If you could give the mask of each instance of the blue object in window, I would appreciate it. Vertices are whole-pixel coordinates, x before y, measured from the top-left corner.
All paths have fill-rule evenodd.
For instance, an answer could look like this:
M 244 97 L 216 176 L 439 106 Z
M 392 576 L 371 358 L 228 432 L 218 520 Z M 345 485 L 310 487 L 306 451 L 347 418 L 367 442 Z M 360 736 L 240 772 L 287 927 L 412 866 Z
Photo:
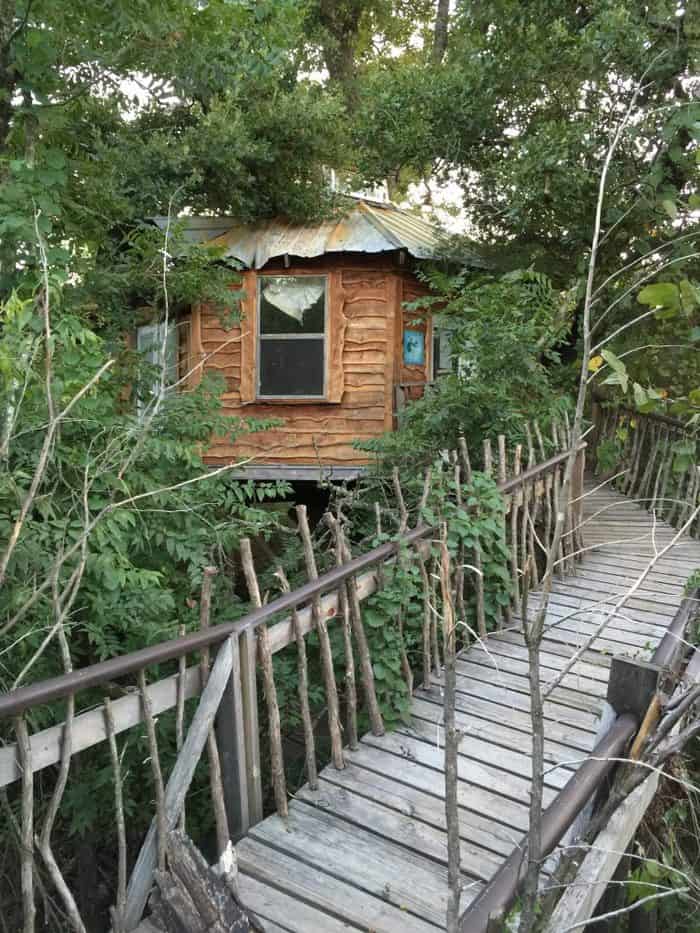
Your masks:
M 403 337 L 403 347 L 404 363 L 408 365 L 417 365 L 422 366 L 425 362 L 425 337 L 424 332 L 413 330 L 405 330 Z

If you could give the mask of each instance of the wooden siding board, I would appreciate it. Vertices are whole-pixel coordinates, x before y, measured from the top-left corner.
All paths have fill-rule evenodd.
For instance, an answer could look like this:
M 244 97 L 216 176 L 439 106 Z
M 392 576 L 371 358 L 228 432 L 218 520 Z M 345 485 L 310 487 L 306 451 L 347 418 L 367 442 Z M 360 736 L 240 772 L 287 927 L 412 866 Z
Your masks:
M 256 393 L 256 338 L 255 317 L 256 307 L 257 277 L 255 272 L 249 271 L 243 274 L 243 288 L 245 296 L 241 301 L 241 355 L 240 390 L 241 400 L 243 404 L 254 402 Z
M 215 437 L 204 459 L 213 466 L 249 457 L 268 464 L 348 466 L 368 464 L 370 457 L 353 448 L 353 441 L 373 439 L 392 427 L 396 332 L 400 325 L 399 303 L 404 275 L 396 272 L 385 258 L 366 257 L 365 263 L 354 256 L 321 261 L 265 270 L 287 275 L 327 273 L 329 278 L 328 375 L 326 399 L 317 403 L 291 399 L 257 401 L 256 396 L 256 341 L 255 336 L 256 272 L 246 272 L 243 277 L 242 322 L 240 328 L 224 329 L 213 308 L 203 307 L 201 315 L 202 352 L 210 355 L 205 369 L 225 376 L 226 389 L 222 396 L 222 410 L 227 416 L 282 420 L 284 424 L 264 432 L 240 436 L 234 445 Z

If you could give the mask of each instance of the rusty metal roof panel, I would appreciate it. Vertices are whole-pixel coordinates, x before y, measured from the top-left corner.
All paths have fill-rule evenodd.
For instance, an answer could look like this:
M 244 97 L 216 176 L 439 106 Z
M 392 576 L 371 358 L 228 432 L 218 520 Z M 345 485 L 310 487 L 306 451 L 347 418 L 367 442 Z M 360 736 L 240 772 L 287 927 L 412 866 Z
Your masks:
M 397 209 L 393 205 L 375 204 L 368 202 L 360 202 L 359 207 L 387 237 L 394 240 L 399 248 L 404 248 L 416 258 L 433 258 L 438 251 L 439 235 L 435 227 L 423 219 L 407 211 Z
M 438 233 L 429 223 L 391 205 L 358 200 L 343 218 L 308 224 L 293 224 L 281 219 L 273 219 L 254 224 L 234 224 L 225 232 L 207 241 L 210 245 L 224 248 L 224 255 L 235 258 L 250 268 L 262 268 L 270 259 L 285 255 L 311 258 L 334 252 L 355 252 L 376 253 L 403 249 L 417 258 L 428 258 L 435 255 L 438 242 Z

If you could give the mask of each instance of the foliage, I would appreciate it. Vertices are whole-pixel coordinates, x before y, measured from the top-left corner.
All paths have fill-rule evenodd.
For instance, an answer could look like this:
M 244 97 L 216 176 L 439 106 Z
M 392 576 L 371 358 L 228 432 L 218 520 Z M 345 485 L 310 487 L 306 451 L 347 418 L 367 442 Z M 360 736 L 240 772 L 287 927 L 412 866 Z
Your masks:
M 700 423 L 700 380 L 698 376 L 697 357 L 700 339 L 700 286 L 679 272 L 677 281 L 658 281 L 639 290 L 637 294 L 638 315 L 644 314 L 644 308 L 654 313 L 612 342 L 614 349 L 608 348 L 592 359 L 589 368 L 596 375 L 606 376 L 598 382 L 603 386 L 614 386 L 608 392 L 644 413 L 653 412 L 670 414 L 694 424 Z
M 141 288 L 160 246 L 141 255 L 149 233 L 141 227 L 148 218 L 182 210 L 230 213 L 243 220 L 279 213 L 307 218 L 328 210 L 332 201 L 324 186 L 323 165 L 343 162 L 338 103 L 334 95 L 297 74 L 298 49 L 303 43 L 304 8 L 293 1 L 231 3 L 219 0 L 200 5 L 186 0 L 129 0 L 118 5 L 13 0 L 0 5 L 0 298 L 6 298 L 13 288 L 29 289 L 36 260 L 35 210 L 51 264 L 60 264 L 72 272 L 65 302 L 107 320 L 112 327 L 123 326 L 135 294 L 147 299 L 154 290 Z M 190 259 L 194 272 L 206 264 L 209 277 L 217 279 L 217 266 L 190 249 L 179 253 L 181 267 Z
M 242 432 L 265 427 L 265 423 L 225 418 L 220 411 L 220 380 L 207 378 L 192 392 L 169 392 L 156 412 L 149 393 L 156 374 L 134 353 L 122 347 L 115 364 L 79 402 L 60 427 L 34 506 L 28 516 L 0 593 L 0 616 L 5 624 L 27 603 L 58 557 L 87 534 L 84 576 L 68 622 L 73 663 L 82 665 L 177 635 L 179 626 L 195 624 L 195 605 L 203 567 L 212 563 L 227 571 L 238 542 L 245 535 L 269 535 L 278 523 L 263 503 L 288 492 L 285 484 L 239 484 L 218 476 L 207 480 L 201 445 L 213 434 L 234 439 Z M 6 541 L 38 462 L 48 415 L 43 369 L 46 360 L 40 321 L 31 302 L 14 298 L 4 306 L 0 352 L 0 387 L 5 413 L 19 406 L 0 471 L 0 539 Z M 54 314 L 51 348 L 53 362 L 52 393 L 56 406 L 64 405 L 100 368 L 107 358 L 106 342 L 69 311 Z M 53 603 L 48 589 L 13 630 L 12 652 L 3 658 L 2 685 L 7 689 L 34 654 L 52 623 Z M 213 614 L 235 614 L 241 603 L 231 583 L 220 588 Z M 57 673 L 58 658 L 53 646 L 34 664 L 30 679 Z M 62 589 L 82 561 L 80 548 L 62 565 L 56 584 Z M 142 396 L 145 415 L 136 411 L 133 396 Z M 132 385 L 132 400 L 124 397 L 124 386 Z M 202 475 L 202 482 L 186 483 Z
M 402 490 L 408 510 L 415 522 L 423 521 L 436 527 L 446 524 L 448 548 L 453 559 L 460 553 L 472 555 L 477 545 L 481 553 L 487 624 L 495 628 L 502 608 L 508 604 L 511 582 L 507 567 L 505 535 L 504 503 L 493 479 L 475 471 L 471 482 L 460 482 L 462 506 L 458 506 L 454 470 L 439 458 L 431 464 L 431 483 L 428 497 L 420 515 L 418 510 L 424 479 L 414 473 L 412 478 L 402 479 Z M 382 713 L 388 726 L 394 726 L 408 717 L 410 700 L 401 667 L 401 638 L 398 626 L 399 612 L 403 618 L 403 640 L 411 667 L 417 677 L 423 666 L 422 637 L 424 621 L 423 597 L 424 589 L 419 565 L 408 550 L 402 550 L 394 562 L 383 569 L 381 586 L 363 605 L 363 615 Z M 371 534 L 366 544 L 374 546 L 394 539 L 399 523 L 398 503 L 376 478 L 366 480 L 349 513 L 350 526 L 356 538 L 368 529 L 375 503 L 382 503 L 383 534 Z M 476 630 L 475 591 L 468 574 L 465 592 L 468 617 L 460 620 L 461 638 L 467 642 Z M 434 578 L 438 549 L 434 544 L 424 556 L 429 575 Z M 440 595 L 438 586 L 430 595 L 430 603 L 440 619 Z
M 480 463 L 482 439 L 502 433 L 518 441 L 524 441 L 523 422 L 533 418 L 545 424 L 568 407 L 565 398 L 552 400 L 557 390 L 554 375 L 561 343 L 571 327 L 572 294 L 555 290 L 546 276 L 529 269 L 498 276 L 470 276 L 467 272 L 449 276 L 437 270 L 428 276 L 433 294 L 410 305 L 416 312 L 428 306 L 437 311 L 436 324 L 449 330 L 457 372 L 440 377 L 422 399 L 412 402 L 401 414 L 398 429 L 376 441 L 364 442 L 360 448 L 373 451 L 388 462 L 429 463 L 436 449 L 448 449 L 463 432 L 475 461 Z
M 668 767 L 669 777 L 662 777 L 656 796 L 642 823 L 636 839 L 629 880 L 625 893 L 627 904 L 631 906 L 646 897 L 657 895 L 660 891 L 689 888 L 689 892 L 663 898 L 657 902 L 652 901 L 638 909 L 647 912 L 656 909 L 658 927 L 671 933 L 689 933 L 697 928 L 697 893 L 700 888 L 700 852 L 698 844 L 697 785 L 700 772 L 697 745 L 692 743 L 683 759 L 679 758 L 671 761 Z

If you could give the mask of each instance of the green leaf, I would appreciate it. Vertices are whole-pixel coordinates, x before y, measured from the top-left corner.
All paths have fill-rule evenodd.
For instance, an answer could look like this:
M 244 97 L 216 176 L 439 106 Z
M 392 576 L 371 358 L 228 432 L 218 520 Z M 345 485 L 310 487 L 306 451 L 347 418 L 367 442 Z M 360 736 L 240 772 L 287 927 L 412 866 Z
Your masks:
M 642 386 L 638 383 L 634 381 L 633 386 L 634 398 L 636 406 L 642 406 L 648 401 L 648 397 L 646 392 Z
M 661 205 L 665 211 L 671 219 L 676 219 L 678 212 L 677 206 L 675 201 L 669 199 L 665 199 L 661 201 Z
M 619 385 L 625 394 L 627 391 L 629 382 L 629 378 L 626 372 L 614 372 L 603 381 L 603 384 L 612 385 Z
M 656 283 L 645 287 L 640 291 L 637 297 L 638 302 L 652 307 L 679 308 L 680 304 L 680 299 L 678 286 L 673 283 Z
M 689 400 L 693 406 L 700 407 L 700 387 L 689 392 Z
M 617 373 L 622 374 L 626 374 L 626 366 L 612 351 L 605 349 L 601 353 L 607 364 Z

